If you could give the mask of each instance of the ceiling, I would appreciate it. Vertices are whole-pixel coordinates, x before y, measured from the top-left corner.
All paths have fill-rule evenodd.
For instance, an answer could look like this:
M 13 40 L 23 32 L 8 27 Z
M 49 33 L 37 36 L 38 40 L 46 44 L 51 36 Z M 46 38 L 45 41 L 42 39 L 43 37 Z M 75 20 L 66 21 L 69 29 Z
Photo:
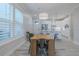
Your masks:
M 36 15 L 40 13 L 48 13 L 49 16 L 53 16 L 57 18 L 59 18 L 69 15 L 72 11 L 73 13 L 73 10 L 79 6 L 79 4 L 77 3 L 13 3 L 15 4 L 11 4 L 13 5 L 23 12 L 25 14 L 30 14 L 31 16 Z

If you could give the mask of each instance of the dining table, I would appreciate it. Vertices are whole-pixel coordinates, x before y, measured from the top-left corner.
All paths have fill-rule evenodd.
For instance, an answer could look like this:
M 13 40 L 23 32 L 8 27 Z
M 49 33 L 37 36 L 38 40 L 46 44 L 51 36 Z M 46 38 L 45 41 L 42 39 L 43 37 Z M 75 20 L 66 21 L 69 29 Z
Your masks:
M 31 38 L 31 56 L 36 56 L 37 54 L 37 40 L 42 40 L 43 39 L 48 41 L 48 46 L 47 44 L 48 48 L 48 52 L 47 50 L 48 53 L 48 56 L 54 56 L 56 54 L 55 49 L 55 39 L 50 36 L 51 35 L 41 34 L 36 34 L 32 37 Z

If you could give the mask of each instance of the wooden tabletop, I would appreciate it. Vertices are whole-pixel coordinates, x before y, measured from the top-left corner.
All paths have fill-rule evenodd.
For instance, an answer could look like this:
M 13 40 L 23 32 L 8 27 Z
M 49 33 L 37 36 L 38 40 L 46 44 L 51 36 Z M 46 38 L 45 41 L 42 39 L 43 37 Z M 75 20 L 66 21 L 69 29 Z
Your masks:
M 47 40 L 52 39 L 49 35 L 39 34 L 38 35 L 34 35 L 31 39 L 37 40 L 40 39 L 46 39 Z

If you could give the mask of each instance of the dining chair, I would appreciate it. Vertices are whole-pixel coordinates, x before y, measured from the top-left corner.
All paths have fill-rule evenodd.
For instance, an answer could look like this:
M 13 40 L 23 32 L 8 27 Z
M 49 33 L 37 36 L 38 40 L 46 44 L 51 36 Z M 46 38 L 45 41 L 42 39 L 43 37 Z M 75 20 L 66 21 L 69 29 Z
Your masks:
M 34 34 L 29 32 L 27 32 L 28 38 L 30 45 L 29 47 L 28 54 L 31 53 L 31 36 L 32 38 Z
M 38 40 L 37 44 L 38 42 L 38 51 L 37 52 L 39 53 L 36 53 L 40 56 L 46 56 L 47 54 L 47 41 L 45 39 L 42 39 Z

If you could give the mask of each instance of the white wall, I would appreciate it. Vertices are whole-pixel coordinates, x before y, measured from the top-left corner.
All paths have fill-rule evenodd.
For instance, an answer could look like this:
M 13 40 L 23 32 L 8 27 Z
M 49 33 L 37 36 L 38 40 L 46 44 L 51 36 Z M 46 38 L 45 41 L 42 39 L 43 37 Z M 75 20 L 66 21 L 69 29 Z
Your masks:
M 32 20 L 31 16 L 27 15 L 24 15 L 23 24 L 25 25 L 23 26 L 26 33 L 28 31 L 33 32 Z
M 73 31 L 72 30 L 73 34 L 72 32 L 73 36 L 72 34 L 73 40 L 76 44 L 79 44 L 79 8 L 76 8 L 71 15 L 72 19 L 71 18 L 72 23 L 72 27 Z
M 40 31 L 39 26 L 39 22 L 37 25 L 33 20 L 33 33 L 35 34 L 39 34 Z

